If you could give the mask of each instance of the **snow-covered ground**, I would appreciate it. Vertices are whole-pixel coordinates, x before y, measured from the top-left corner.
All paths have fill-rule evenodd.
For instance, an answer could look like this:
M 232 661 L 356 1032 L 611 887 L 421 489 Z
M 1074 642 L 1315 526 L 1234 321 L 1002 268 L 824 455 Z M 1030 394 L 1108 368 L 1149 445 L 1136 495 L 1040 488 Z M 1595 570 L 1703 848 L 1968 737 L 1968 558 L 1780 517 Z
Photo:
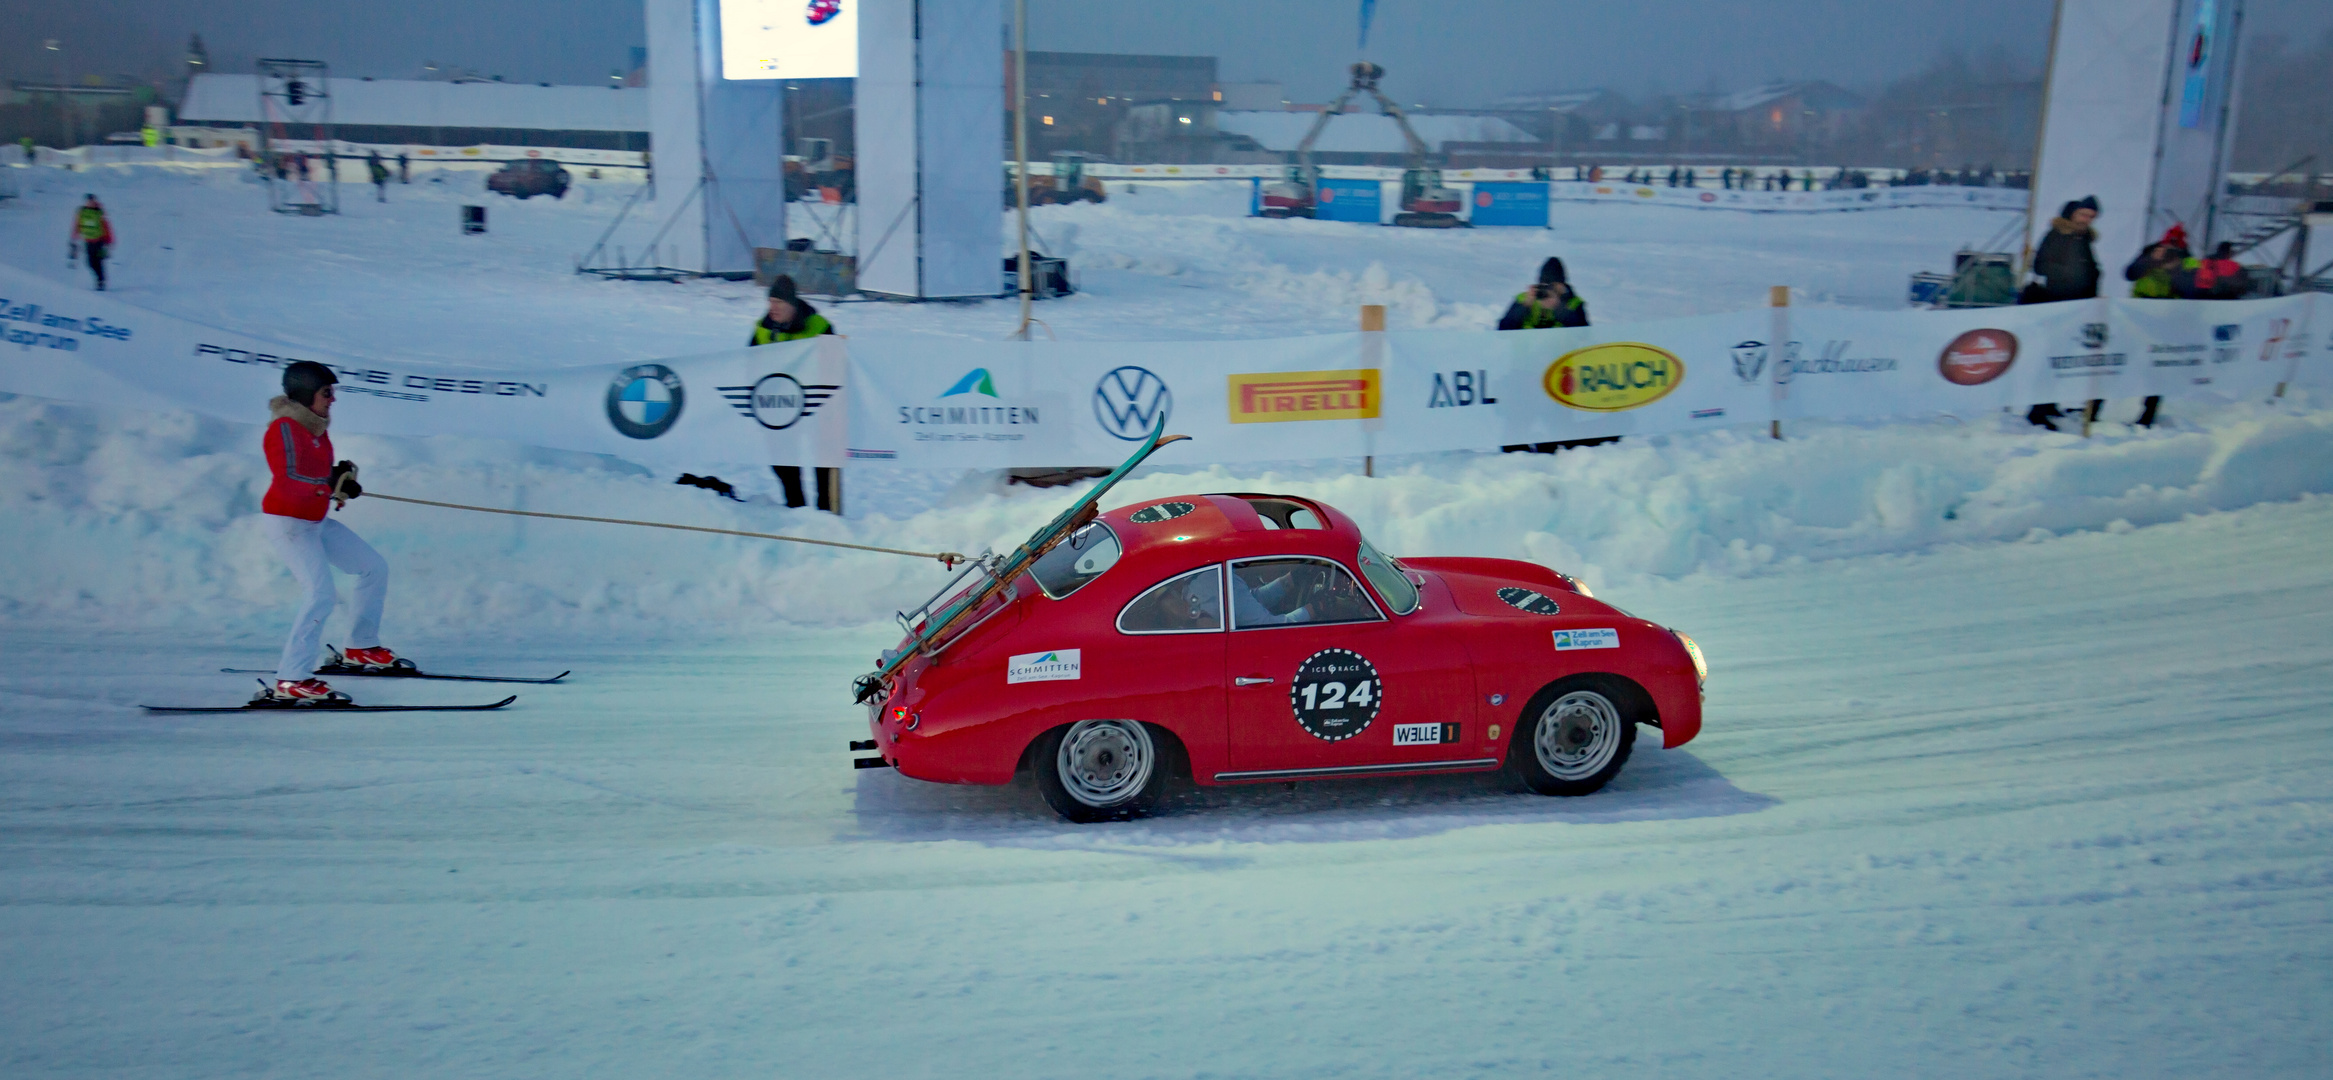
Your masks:
M 157 719 L 136 702 L 237 700 L 278 645 L 293 592 L 249 522 L 264 484 L 253 425 L 0 399 L 0 1075 L 1405 1076 L 1435 1075 L 2307 1077 L 2333 1070 L 2333 564 L 2333 412 L 2306 399 L 2177 411 L 2165 429 L 2040 436 L 2016 421 L 1724 430 L 1549 456 L 1452 454 L 1382 462 L 1374 480 L 1337 461 L 1247 475 L 1169 460 L 1128 482 L 1125 499 L 1192 490 L 1293 490 L 1345 507 L 1390 551 L 1528 557 L 1580 574 L 1630 610 L 1692 631 L 1713 663 L 1706 733 L 1676 752 L 1645 744 L 1611 790 L 1579 801 L 1504 794 L 1470 778 L 1194 791 L 1156 820 L 1080 829 L 1055 822 L 1028 789 L 951 789 L 848 768 L 843 742 L 864 732 L 846 684 L 892 636 L 873 620 L 936 586 L 937 569 L 883 556 L 356 502 L 345 517 L 391 557 L 390 643 L 441 667 L 579 673 L 499 714 Z M 1892 306 L 1904 276 L 1993 231 L 1999 215 L 1925 210 L 1801 217 L 1583 206 L 1557 231 L 1431 233 L 1242 218 L 1244 190 L 1147 187 L 1098 207 L 1046 208 L 1039 229 L 1080 265 L 1087 293 L 1039 311 L 1065 338 L 1253 337 L 1348 328 L 1358 302 L 1391 302 L 1397 325 L 1480 326 L 1550 250 L 1564 255 L 1602 322 L 1741 308 L 1786 281 L 1817 303 Z M 460 237 L 452 208 L 477 194 L 416 184 L 330 220 L 275 217 L 233 172 L 22 172 L 28 198 L 0 205 L 0 260 L 61 278 L 65 206 L 97 189 L 122 233 L 121 298 L 162 311 L 339 351 L 492 365 L 679 355 L 734 343 L 758 306 L 748 285 L 600 283 L 567 272 L 625 194 L 611 181 L 561 202 L 492 200 L 493 233 Z M 854 469 L 852 519 L 727 502 L 615 461 L 473 440 L 346 439 L 371 485 L 469 501 L 966 550 L 1012 543 L 1071 496 Z M 840 307 L 853 333 L 994 338 L 1010 327 L 1010 304 Z M 352 685 L 369 701 L 456 701 L 492 688 Z

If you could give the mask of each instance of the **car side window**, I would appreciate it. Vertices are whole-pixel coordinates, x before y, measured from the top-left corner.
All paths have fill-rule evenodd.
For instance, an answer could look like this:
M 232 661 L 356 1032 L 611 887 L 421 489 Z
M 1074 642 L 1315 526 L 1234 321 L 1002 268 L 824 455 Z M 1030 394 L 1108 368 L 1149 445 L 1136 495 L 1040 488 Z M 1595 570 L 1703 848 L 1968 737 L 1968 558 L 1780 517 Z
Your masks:
M 1333 561 L 1315 557 L 1288 556 L 1247 560 L 1232 564 L 1230 588 L 1235 630 L 1283 626 L 1379 621 L 1384 618 L 1350 573 Z
M 1127 605 L 1118 618 L 1117 627 L 1121 632 L 1132 634 L 1152 634 L 1217 632 L 1223 629 L 1220 567 L 1210 566 L 1171 578 L 1147 590 Z

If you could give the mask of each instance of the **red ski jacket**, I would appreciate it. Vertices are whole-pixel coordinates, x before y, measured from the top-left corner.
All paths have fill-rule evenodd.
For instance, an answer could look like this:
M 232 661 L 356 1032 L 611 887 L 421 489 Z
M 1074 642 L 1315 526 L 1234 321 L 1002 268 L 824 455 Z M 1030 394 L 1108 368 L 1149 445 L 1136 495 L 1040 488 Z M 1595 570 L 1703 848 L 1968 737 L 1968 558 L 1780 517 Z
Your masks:
M 335 456 L 328 434 L 311 432 L 291 416 L 280 415 L 265 428 L 263 444 L 272 480 L 261 505 L 264 513 L 315 521 L 324 519 L 330 505 L 329 479 Z

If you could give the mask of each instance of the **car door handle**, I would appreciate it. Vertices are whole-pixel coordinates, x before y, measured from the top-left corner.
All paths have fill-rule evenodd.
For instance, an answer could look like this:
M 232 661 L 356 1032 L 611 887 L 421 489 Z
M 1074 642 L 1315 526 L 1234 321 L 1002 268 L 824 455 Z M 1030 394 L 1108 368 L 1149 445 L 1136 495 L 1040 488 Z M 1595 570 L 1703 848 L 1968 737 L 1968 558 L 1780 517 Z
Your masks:
M 1235 677 L 1234 684 L 1240 687 L 1271 684 L 1274 680 L 1268 677 Z

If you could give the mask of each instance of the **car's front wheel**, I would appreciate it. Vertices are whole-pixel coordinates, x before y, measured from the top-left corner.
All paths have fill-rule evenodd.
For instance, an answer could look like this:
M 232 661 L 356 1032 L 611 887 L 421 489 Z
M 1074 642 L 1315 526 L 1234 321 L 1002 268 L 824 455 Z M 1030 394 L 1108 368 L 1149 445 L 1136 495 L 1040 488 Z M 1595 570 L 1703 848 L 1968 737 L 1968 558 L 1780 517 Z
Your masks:
M 1046 733 L 1035 745 L 1032 763 L 1040 791 L 1048 805 L 1068 821 L 1083 823 L 1128 819 L 1144 815 L 1155 803 L 1166 780 L 1158 741 L 1143 723 L 1132 720 L 1088 720 Z
M 1535 696 L 1515 734 L 1509 753 L 1509 766 L 1527 787 L 1538 794 L 1569 796 L 1590 794 L 1602 788 L 1619 773 L 1632 751 L 1636 726 L 1629 707 L 1629 697 L 1613 680 L 1588 676 L 1561 681 Z

